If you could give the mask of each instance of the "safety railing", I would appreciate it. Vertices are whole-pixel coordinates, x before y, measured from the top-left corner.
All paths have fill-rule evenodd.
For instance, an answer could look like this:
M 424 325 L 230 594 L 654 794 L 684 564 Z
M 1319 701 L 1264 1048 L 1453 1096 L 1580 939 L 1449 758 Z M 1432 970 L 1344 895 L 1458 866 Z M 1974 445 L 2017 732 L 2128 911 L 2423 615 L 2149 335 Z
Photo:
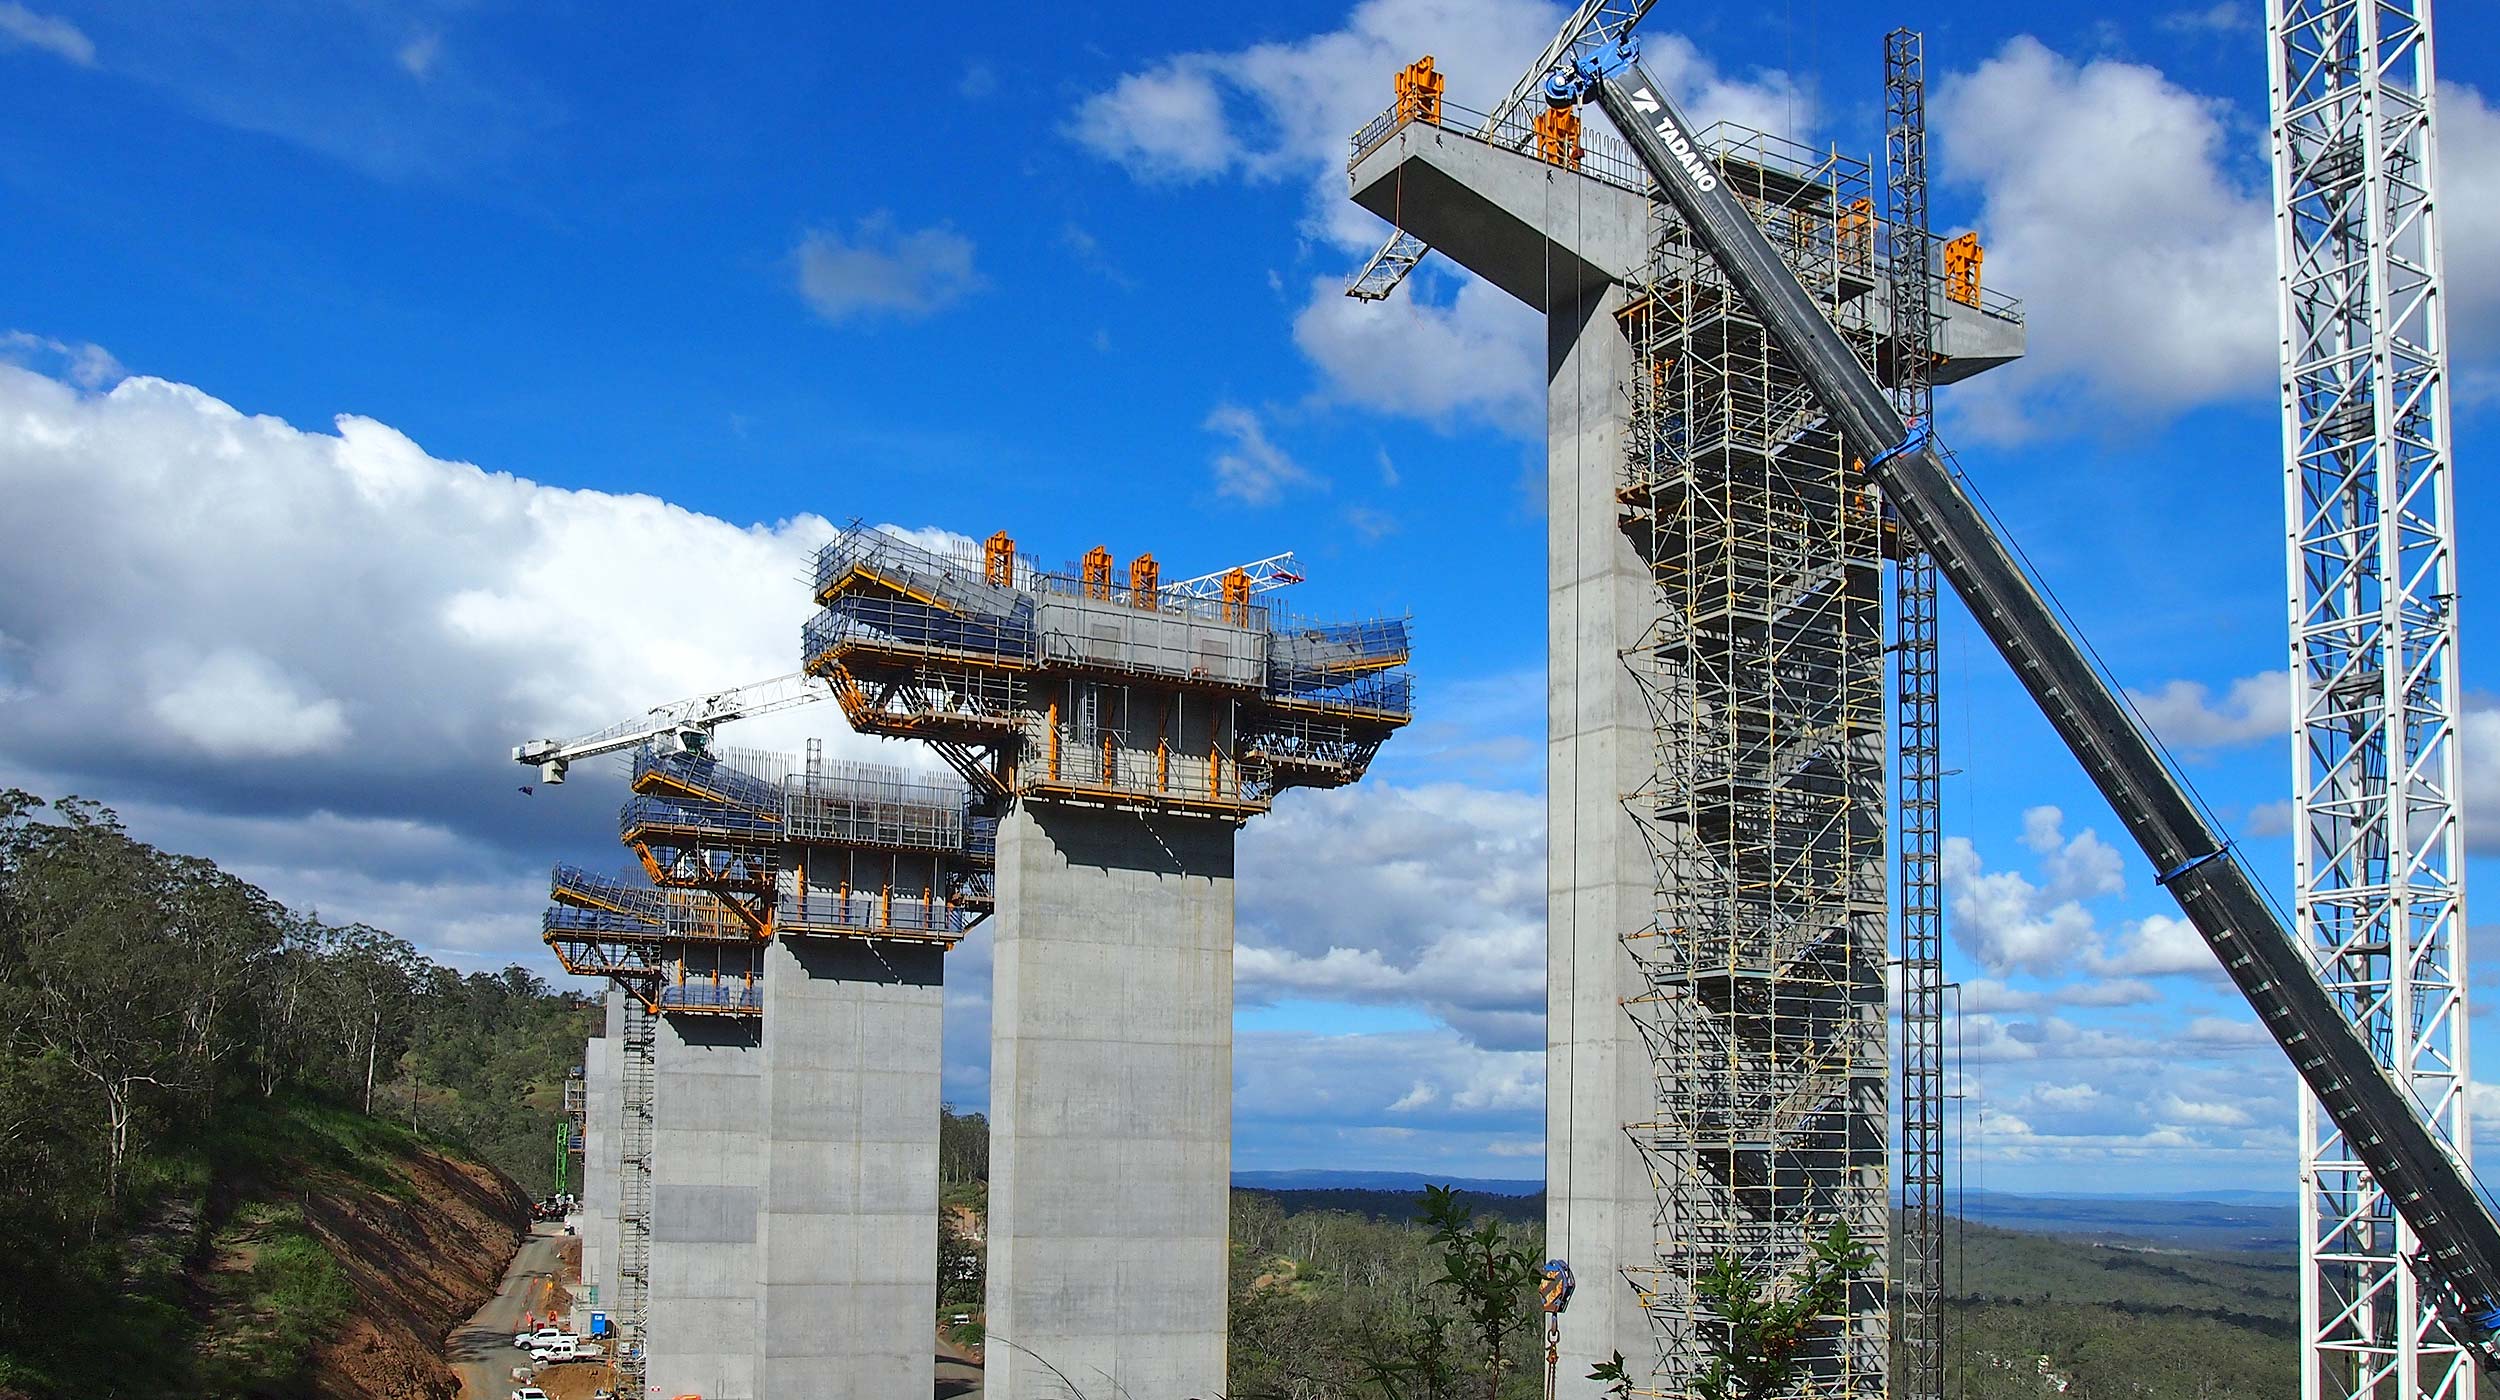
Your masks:
M 1518 152 L 1535 153 L 1538 137 L 1531 124 L 1543 103 L 1525 104 L 1496 124 L 1489 114 L 1444 102 L 1437 130 Z M 1604 133 L 1585 130 L 1581 136 L 1581 155 L 1577 164 L 1565 167 L 1599 181 L 1645 195 L 1651 189 L 1648 173 L 1624 142 Z M 1358 129 L 1350 141 L 1349 171 L 1407 126 L 1418 122 L 1411 107 L 1394 104 Z
M 786 888 L 779 896 L 775 915 L 776 927 L 785 932 L 833 931 L 866 934 L 893 933 L 906 935 L 960 936 L 970 924 L 968 912 L 945 901 L 867 891 L 808 890 L 803 894 Z
M 637 793 L 680 794 L 692 800 L 729 805 L 755 813 L 777 813 L 782 805 L 782 790 L 776 782 L 743 770 L 712 755 L 690 751 L 664 751 L 647 744 L 633 753 L 630 784 Z
M 569 864 L 559 864 L 552 870 L 551 897 L 564 904 L 602 908 L 621 916 L 655 924 L 660 921 L 664 903 L 662 892 L 648 885 L 629 882 Z
M 1012 610 L 992 615 L 958 613 L 906 599 L 843 595 L 819 611 L 802 626 L 802 663 L 812 671 L 861 651 L 961 658 L 1003 664 L 1030 664 L 1036 651 L 1031 596 L 1019 594 Z
M 739 843 L 779 840 L 782 833 L 778 804 L 769 815 L 716 803 L 684 801 L 648 796 L 631 797 L 620 811 L 620 832 L 629 839 L 636 836 L 675 835 L 697 839 L 712 838 Z

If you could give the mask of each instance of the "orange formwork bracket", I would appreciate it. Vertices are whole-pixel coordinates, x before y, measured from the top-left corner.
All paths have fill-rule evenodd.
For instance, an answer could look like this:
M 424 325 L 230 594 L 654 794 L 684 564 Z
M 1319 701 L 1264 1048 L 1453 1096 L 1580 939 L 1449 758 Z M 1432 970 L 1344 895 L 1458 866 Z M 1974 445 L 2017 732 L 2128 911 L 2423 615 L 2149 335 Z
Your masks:
M 1539 113 L 1531 123 L 1540 159 L 1549 164 L 1573 170 L 1581 168 L 1583 153 L 1581 120 L 1575 108 L 1552 108 Z
M 1398 115 L 1400 122 L 1416 121 L 1437 124 L 1441 121 L 1445 76 L 1435 70 L 1433 56 L 1427 55 L 1399 71 L 1395 80 Z
M 989 537 L 984 546 L 984 571 L 986 580 L 991 584 L 1002 587 L 1013 587 L 1015 583 L 1014 541 L 1003 529 Z
M 1225 574 L 1220 581 L 1220 608 L 1223 621 L 1238 626 L 1247 626 L 1249 602 L 1252 592 L 1251 579 L 1244 569 L 1236 567 Z
M 1871 198 L 1860 197 L 1851 201 L 1838 218 L 1836 229 L 1836 240 L 1841 261 L 1845 267 L 1863 271 L 1873 267 L 1873 212 Z
M 1110 600 L 1112 588 L 1113 560 L 1106 547 L 1096 545 L 1083 556 L 1081 567 L 1082 592 L 1085 597 L 1106 600 Z
M 1972 307 L 1979 306 L 1983 249 L 1975 233 L 1967 231 L 1945 244 L 1944 258 L 1947 298 L 1955 302 Z
M 1129 571 L 1129 586 L 1132 604 L 1138 608 L 1152 609 L 1158 606 L 1159 576 L 1159 564 L 1151 554 L 1140 554 L 1131 563 Z

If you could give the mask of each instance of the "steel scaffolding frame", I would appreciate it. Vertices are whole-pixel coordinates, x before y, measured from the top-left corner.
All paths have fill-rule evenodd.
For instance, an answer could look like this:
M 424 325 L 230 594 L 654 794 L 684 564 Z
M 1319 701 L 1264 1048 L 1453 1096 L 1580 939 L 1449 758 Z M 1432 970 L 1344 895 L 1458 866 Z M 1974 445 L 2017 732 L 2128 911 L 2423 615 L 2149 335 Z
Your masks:
M 1752 313 L 1664 204 L 1655 205 L 1653 253 L 1622 323 L 1635 344 L 1627 470 L 1620 497 L 1659 588 L 1659 619 L 1625 656 L 1656 725 L 1655 776 L 1625 800 L 1655 857 L 1655 919 L 1625 936 L 1648 988 L 1626 1006 L 1651 1055 L 1657 1112 L 1625 1128 L 1645 1159 L 1657 1198 L 1654 1260 L 1625 1270 L 1651 1320 L 1657 1356 L 1633 1365 L 1637 1395 L 1689 1396 L 1716 1319 L 1695 1291 L 1703 1273 L 1725 1254 L 1767 1282 L 1784 1277 L 1835 1222 L 1881 1258 L 1887 1246 L 1883 722 L 1878 512 L 1826 416 Z M 1876 350 L 1865 269 L 1840 219 L 1867 208 L 1868 166 L 1729 126 L 1712 130 L 1713 162 L 1871 364 Z M 1798 1396 L 1867 1397 L 1885 1393 L 1889 1320 L 1882 1267 L 1853 1278 L 1844 1307 L 1808 1339 Z
M 1901 1319 L 1896 1390 L 1903 1400 L 1940 1400 L 1943 1368 L 1942 1256 L 1944 1211 L 1943 1028 L 1938 577 L 1932 554 L 1906 534 L 1897 541 L 1894 657 L 1898 899 L 1901 1023 L 1899 1058 L 1901 1222 L 1894 1276 L 1900 1283 Z M 1895 402 L 1907 421 L 1932 421 L 1933 321 L 1932 239 L 1928 214 L 1923 35 L 1899 28 L 1887 35 L 1885 65 L 1888 194 L 1890 358 Z
M 2428 0 L 2268 0 L 2268 25 L 2288 522 L 2297 929 L 2331 994 L 2458 1158 L 2469 1156 L 2463 836 L 2460 827 L 2455 529 L 2439 237 L 2434 207 L 2434 70 Z M 2449 1336 L 2405 1261 L 2417 1247 L 2383 1192 L 2310 1095 L 2300 1096 L 2303 1400 L 2459 1400 L 2477 1393 L 2473 1361 Z

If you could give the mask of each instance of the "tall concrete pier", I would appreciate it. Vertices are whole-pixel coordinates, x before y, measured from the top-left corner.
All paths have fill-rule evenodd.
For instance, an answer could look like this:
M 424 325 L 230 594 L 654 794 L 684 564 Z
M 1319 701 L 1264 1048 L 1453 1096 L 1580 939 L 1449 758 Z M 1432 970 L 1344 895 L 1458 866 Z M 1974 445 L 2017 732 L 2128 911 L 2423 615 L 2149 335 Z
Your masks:
M 931 1392 L 934 1356 L 943 955 L 991 906 L 994 823 L 973 813 L 961 783 L 874 765 L 792 766 L 778 755 L 649 750 L 638 755 L 621 830 L 651 883 L 558 869 L 546 937 L 569 969 L 616 981 L 603 1063 L 614 1065 L 615 1146 L 601 1148 L 617 1180 L 586 1254 L 599 1257 L 621 1337 L 651 1393 L 723 1400 L 876 1400 Z M 620 1038 L 629 998 L 657 1024 L 648 1057 L 648 1115 L 634 1113 L 633 1039 Z M 639 1153 L 626 1128 L 650 1124 Z
M 1561 1394 L 1596 1397 L 1588 1370 L 1620 1351 L 1642 1386 L 1676 1383 L 1692 1361 L 1690 1281 L 1706 1248 L 1768 1264 L 1806 1214 L 1843 1221 L 1881 1247 L 1883 1228 L 1881 737 L 1863 727 L 1880 640 L 1871 599 L 1875 520 L 1808 397 L 1773 398 L 1780 368 L 1766 358 L 1739 389 L 1723 343 L 1677 340 L 1705 310 L 1684 291 L 1694 266 L 1627 150 L 1556 115 L 1480 131 L 1480 118 L 1435 103 L 1394 108 L 1360 134 L 1350 168 L 1352 198 L 1543 313 L 1547 321 L 1549 558 L 1548 1241 L 1582 1283 L 1561 1327 Z M 1754 171 L 1748 204 L 1824 262 L 1819 290 L 1851 306 L 1878 358 L 1887 320 L 1880 281 L 1848 261 L 1873 235 L 1870 211 L 1839 187 L 1840 160 L 1767 158 L 1768 139 L 1718 127 L 1714 160 Z M 1772 626 L 1814 639 L 1816 672 L 1786 679 L 1821 699 L 1750 690 L 1753 622 L 1716 616 L 1686 594 L 1706 572 Z M 1883 1385 L 1881 1271 L 1812 1364 L 1821 1393 L 1877 1394 Z M 1940 383 L 2020 354 L 2019 318 L 1936 299 Z M 1699 523 L 1790 517 L 1823 522 L 1791 539 L 1727 548 Z M 1751 1009 L 1771 986 L 1813 1012 L 1769 1040 Z M 1809 880 L 1721 931 L 1715 923 L 1767 887 L 1774 859 Z M 1714 486 L 1693 462 L 1752 462 L 1745 487 Z M 1822 815 L 1807 835 L 1755 814 L 1810 807 Z M 1777 552 L 1802 574 L 1764 583 L 1757 568 Z
M 854 527 L 820 552 L 815 580 L 822 611 L 806 626 L 806 667 L 831 682 L 855 730 L 927 741 L 1002 811 L 993 1031 L 986 1392 L 1003 1400 L 1054 1400 L 1075 1390 L 1102 1395 L 1213 1397 L 1225 1392 L 1235 832 L 1286 787 L 1351 784 L 1410 711 L 1403 621 L 1320 624 L 1279 619 L 1258 596 L 1264 579 L 1244 567 L 1166 587 L 1151 555 L 1119 568 L 1101 547 L 1063 573 L 1034 568 L 1002 533 L 977 550 L 935 551 L 879 530 Z
M 1033 803 L 1020 808 L 1002 825 L 993 991 L 992 1160 L 989 1266 L 992 1375 L 1016 1374 L 1023 1393 L 1052 1394 L 1035 1360 L 1004 1361 L 1012 1343 L 1078 1382 L 1113 1376 L 1130 1395 L 1213 1396 L 1222 1392 L 1228 1246 L 1234 831 L 1228 824 Z

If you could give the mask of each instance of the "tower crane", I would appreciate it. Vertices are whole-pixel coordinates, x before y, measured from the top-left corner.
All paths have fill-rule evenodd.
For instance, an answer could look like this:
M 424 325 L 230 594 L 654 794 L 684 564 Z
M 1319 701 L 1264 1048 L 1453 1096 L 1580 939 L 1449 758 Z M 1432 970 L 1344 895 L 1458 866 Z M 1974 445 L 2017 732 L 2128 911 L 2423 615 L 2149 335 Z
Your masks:
M 1860 362 L 1746 212 L 1665 92 L 1641 67 L 1637 43 L 1623 24 L 1600 24 L 1566 40 L 1567 54 L 1542 84 L 1546 101 L 1559 108 L 1593 101 L 1611 119 L 1698 244 L 1712 256 L 1831 414 L 1833 423 L 1986 634 L 2143 851 L 2174 898 L 2404 1224 L 2414 1247 L 2404 1260 L 2427 1304 L 2486 1365 L 2500 1357 L 2500 1225 L 2478 1195 L 2463 1163 L 2346 1017 L 2226 839 L 2196 803 L 2071 630 L 2060 619 L 1932 445 L 1928 423 L 1905 423 L 1884 388 Z
M 512 759 L 537 768 L 543 783 L 562 784 L 571 762 L 632 749 L 655 740 L 683 750 L 699 751 L 707 746 L 717 726 L 731 721 L 758 717 L 832 698 L 830 685 L 802 671 L 655 706 L 643 715 L 569 740 L 539 739 L 513 747 Z

